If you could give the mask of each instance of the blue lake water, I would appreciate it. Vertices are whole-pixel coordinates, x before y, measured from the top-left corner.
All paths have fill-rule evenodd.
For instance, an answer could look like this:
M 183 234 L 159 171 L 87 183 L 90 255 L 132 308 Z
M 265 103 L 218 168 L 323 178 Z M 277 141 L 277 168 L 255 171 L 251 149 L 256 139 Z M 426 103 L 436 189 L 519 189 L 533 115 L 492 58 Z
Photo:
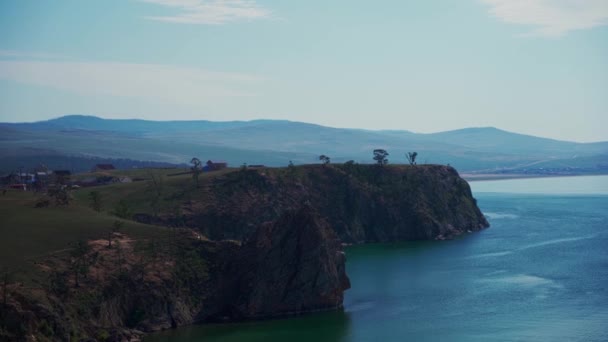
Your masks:
M 347 248 L 347 271 L 353 288 L 346 292 L 344 311 L 310 315 L 296 318 L 249 323 L 186 327 L 152 336 L 146 341 L 346 341 L 608 341 L 608 176 L 596 176 L 475 182 L 470 183 L 478 204 L 491 223 L 491 228 L 452 241 L 365 245 Z

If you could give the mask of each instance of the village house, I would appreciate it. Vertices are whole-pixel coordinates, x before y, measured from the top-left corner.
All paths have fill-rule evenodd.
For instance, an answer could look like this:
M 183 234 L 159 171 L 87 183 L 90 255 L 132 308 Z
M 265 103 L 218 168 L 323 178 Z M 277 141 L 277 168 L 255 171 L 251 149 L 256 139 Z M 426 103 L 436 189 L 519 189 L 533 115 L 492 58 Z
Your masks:
M 115 168 L 113 164 L 97 164 L 92 168 L 91 172 L 107 171 L 114 170 L 115 170 Z
M 227 163 L 226 161 L 214 160 L 208 160 L 205 167 L 203 167 L 203 170 L 208 171 L 217 171 L 223 169 L 227 167 Z

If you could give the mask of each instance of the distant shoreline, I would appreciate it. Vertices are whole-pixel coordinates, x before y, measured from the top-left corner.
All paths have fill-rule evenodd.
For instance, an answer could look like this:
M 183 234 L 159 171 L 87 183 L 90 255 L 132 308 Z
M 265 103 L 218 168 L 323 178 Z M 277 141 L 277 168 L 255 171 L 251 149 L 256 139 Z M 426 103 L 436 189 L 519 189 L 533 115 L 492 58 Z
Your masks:
M 464 173 L 460 176 L 469 182 L 480 181 L 502 180 L 517 179 L 544 178 L 566 177 L 587 176 L 595 176 L 608 175 L 608 174 L 604 173 L 600 174 L 470 174 Z

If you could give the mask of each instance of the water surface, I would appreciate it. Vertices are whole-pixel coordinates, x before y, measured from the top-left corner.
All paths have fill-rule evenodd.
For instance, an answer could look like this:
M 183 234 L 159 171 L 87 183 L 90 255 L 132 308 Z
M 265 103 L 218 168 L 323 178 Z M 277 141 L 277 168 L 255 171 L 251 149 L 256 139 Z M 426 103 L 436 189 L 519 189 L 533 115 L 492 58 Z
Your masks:
M 451 241 L 369 245 L 352 247 L 347 250 L 347 271 L 353 288 L 346 292 L 344 312 L 333 312 L 288 319 L 249 323 L 188 327 L 152 336 L 146 341 L 353 341 L 608 341 L 608 176 L 472 182 L 471 186 L 480 207 L 492 225 L 490 229 Z

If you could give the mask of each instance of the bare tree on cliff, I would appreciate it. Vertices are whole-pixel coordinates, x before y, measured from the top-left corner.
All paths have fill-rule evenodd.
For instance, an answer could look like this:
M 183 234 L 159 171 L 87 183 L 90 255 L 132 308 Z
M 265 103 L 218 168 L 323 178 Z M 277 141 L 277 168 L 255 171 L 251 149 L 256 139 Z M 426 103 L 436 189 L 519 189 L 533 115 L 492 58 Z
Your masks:
M 200 160 L 195 157 L 191 159 L 190 163 L 194 165 L 191 168 L 193 180 L 194 180 L 196 188 L 200 187 L 199 186 L 199 176 L 202 171 L 202 164 Z
M 413 166 L 416 165 L 416 158 L 418 154 L 417 152 L 408 152 L 406 155 L 406 157 L 411 165 Z
M 326 165 L 330 163 L 330 157 L 323 154 L 319 156 L 319 160 L 321 161 L 323 165 Z
M 386 150 L 382 149 L 377 149 L 373 150 L 373 158 L 377 163 L 379 165 L 384 165 L 388 164 L 388 160 L 387 157 L 389 154 Z
M 72 259 L 70 268 L 74 275 L 75 287 L 80 287 L 79 279 L 79 275 L 84 275 L 85 277 L 88 272 L 89 262 L 88 264 L 87 256 L 91 249 L 86 241 L 78 241 L 73 250 L 69 253 Z
M 108 246 L 106 247 L 111 248 L 112 246 L 112 241 L 114 234 L 119 232 L 124 225 L 124 222 L 117 220 L 116 219 L 113 223 L 112 228 L 109 230 L 108 235 Z
M 100 212 L 102 208 L 102 200 L 101 195 L 99 191 L 93 191 L 89 193 L 89 197 L 90 201 L 91 201 L 90 206 L 94 211 Z

